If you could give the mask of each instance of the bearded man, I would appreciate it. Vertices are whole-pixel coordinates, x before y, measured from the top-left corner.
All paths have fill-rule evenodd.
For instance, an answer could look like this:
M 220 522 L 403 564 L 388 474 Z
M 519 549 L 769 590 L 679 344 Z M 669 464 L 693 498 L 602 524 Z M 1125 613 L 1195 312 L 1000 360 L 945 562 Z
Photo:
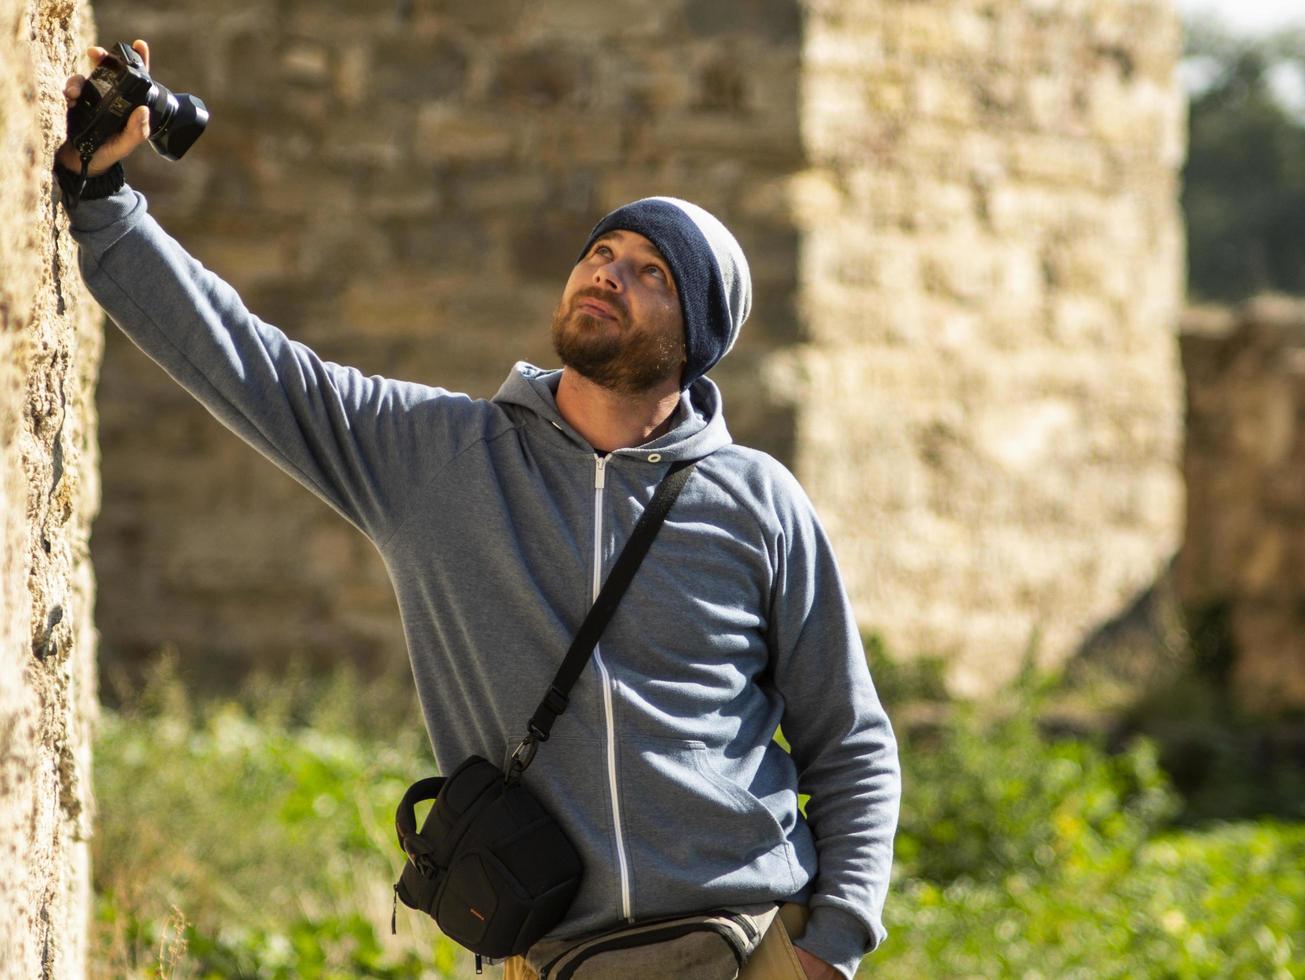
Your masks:
M 234 290 L 185 253 L 148 215 L 144 198 L 125 184 L 121 161 L 149 135 L 143 108 L 94 158 L 71 223 L 85 282 L 118 326 L 223 423 L 354 524 L 382 554 L 397 595 L 415 681 L 436 760 L 446 773 L 469 755 L 505 760 L 656 487 L 673 463 L 692 459 L 694 469 L 569 698 L 570 703 L 524 780 L 563 825 L 584 860 L 584 883 L 563 921 L 546 939 L 553 946 L 696 910 L 770 907 L 769 925 L 742 967 L 727 961 L 724 975 L 760 980 L 852 977 L 863 955 L 881 942 L 900 786 L 895 739 L 875 689 L 830 545 L 801 486 L 777 460 L 731 441 L 718 388 L 705 374 L 731 349 L 750 310 L 752 288 L 744 252 L 723 224 L 700 207 L 671 197 L 646 198 L 618 208 L 594 226 L 572 268 L 551 323 L 560 371 L 517 362 L 494 399 L 475 399 L 426 385 L 381 378 L 327 362 L 247 310 Z M 77 154 L 65 146 L 56 167 L 66 190 L 76 180 Z M 529 955 L 506 962 L 507 977 L 531 978 L 540 963 Z M 65 95 L 75 100 L 85 79 L 71 77 Z M 781 723 L 790 751 L 773 739 Z

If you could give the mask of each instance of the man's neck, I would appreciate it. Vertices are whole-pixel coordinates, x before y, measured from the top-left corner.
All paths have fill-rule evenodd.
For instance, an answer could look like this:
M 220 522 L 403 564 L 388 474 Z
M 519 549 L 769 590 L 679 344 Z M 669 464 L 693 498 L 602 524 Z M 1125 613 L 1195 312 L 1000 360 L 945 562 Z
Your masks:
M 557 408 L 563 419 L 598 452 L 606 453 L 618 449 L 642 445 L 670 431 L 674 413 L 680 399 L 680 392 L 673 382 L 641 395 L 624 395 L 599 386 L 568 368 L 564 368 L 555 397 Z

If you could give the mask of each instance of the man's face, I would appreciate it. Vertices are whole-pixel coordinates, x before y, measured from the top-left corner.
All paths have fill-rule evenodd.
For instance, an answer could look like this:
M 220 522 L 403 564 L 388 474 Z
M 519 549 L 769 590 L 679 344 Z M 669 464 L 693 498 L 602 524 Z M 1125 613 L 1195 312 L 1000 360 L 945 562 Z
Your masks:
M 675 284 L 666 261 L 648 239 L 635 232 L 615 230 L 595 241 L 583 259 L 573 268 L 551 323 L 554 347 L 563 364 L 598 385 L 623 394 L 642 394 L 672 380 L 677 387 L 685 360 L 683 318 Z

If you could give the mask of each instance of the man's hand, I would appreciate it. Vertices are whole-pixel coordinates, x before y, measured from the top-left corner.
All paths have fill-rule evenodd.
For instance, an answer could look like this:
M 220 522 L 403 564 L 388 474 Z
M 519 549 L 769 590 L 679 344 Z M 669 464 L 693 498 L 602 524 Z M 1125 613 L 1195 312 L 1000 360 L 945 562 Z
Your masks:
M 832 965 L 795 945 L 794 948 L 801 966 L 808 980 L 843 980 L 843 976 Z
M 148 106 L 140 106 L 131 114 L 123 130 L 106 140 L 91 158 L 87 176 L 94 177 L 110 169 L 114 163 L 124 159 L 149 137 L 150 133 Z M 66 141 L 55 157 L 61 165 L 74 173 L 81 173 L 81 160 L 75 148 Z M 74 74 L 65 83 L 64 94 L 69 106 L 77 100 L 86 82 L 86 76 Z M 131 45 L 141 56 L 148 71 L 150 63 L 149 47 L 145 41 L 137 39 Z M 93 45 L 87 51 L 94 69 L 108 53 L 106 49 Z

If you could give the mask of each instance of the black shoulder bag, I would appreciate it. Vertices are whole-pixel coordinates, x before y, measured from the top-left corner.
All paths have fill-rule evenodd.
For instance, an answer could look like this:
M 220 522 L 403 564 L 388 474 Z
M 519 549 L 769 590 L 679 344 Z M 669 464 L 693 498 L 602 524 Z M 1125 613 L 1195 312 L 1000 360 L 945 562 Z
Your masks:
M 479 756 L 470 756 L 447 777 L 428 777 L 409 786 L 395 813 L 398 841 L 408 857 L 395 888 L 396 901 L 432 916 L 444 933 L 476 954 L 478 973 L 482 956 L 497 958 L 522 954 L 562 920 L 578 891 L 583 874 L 582 859 L 558 822 L 520 781 L 541 743 L 547 741 L 555 720 L 568 706 L 570 692 L 691 471 L 694 460 L 673 464 L 637 523 L 545 695 L 528 724 L 528 732 L 510 758 L 507 771 Z M 433 799 L 434 803 L 420 831 L 416 830 L 415 803 Z

